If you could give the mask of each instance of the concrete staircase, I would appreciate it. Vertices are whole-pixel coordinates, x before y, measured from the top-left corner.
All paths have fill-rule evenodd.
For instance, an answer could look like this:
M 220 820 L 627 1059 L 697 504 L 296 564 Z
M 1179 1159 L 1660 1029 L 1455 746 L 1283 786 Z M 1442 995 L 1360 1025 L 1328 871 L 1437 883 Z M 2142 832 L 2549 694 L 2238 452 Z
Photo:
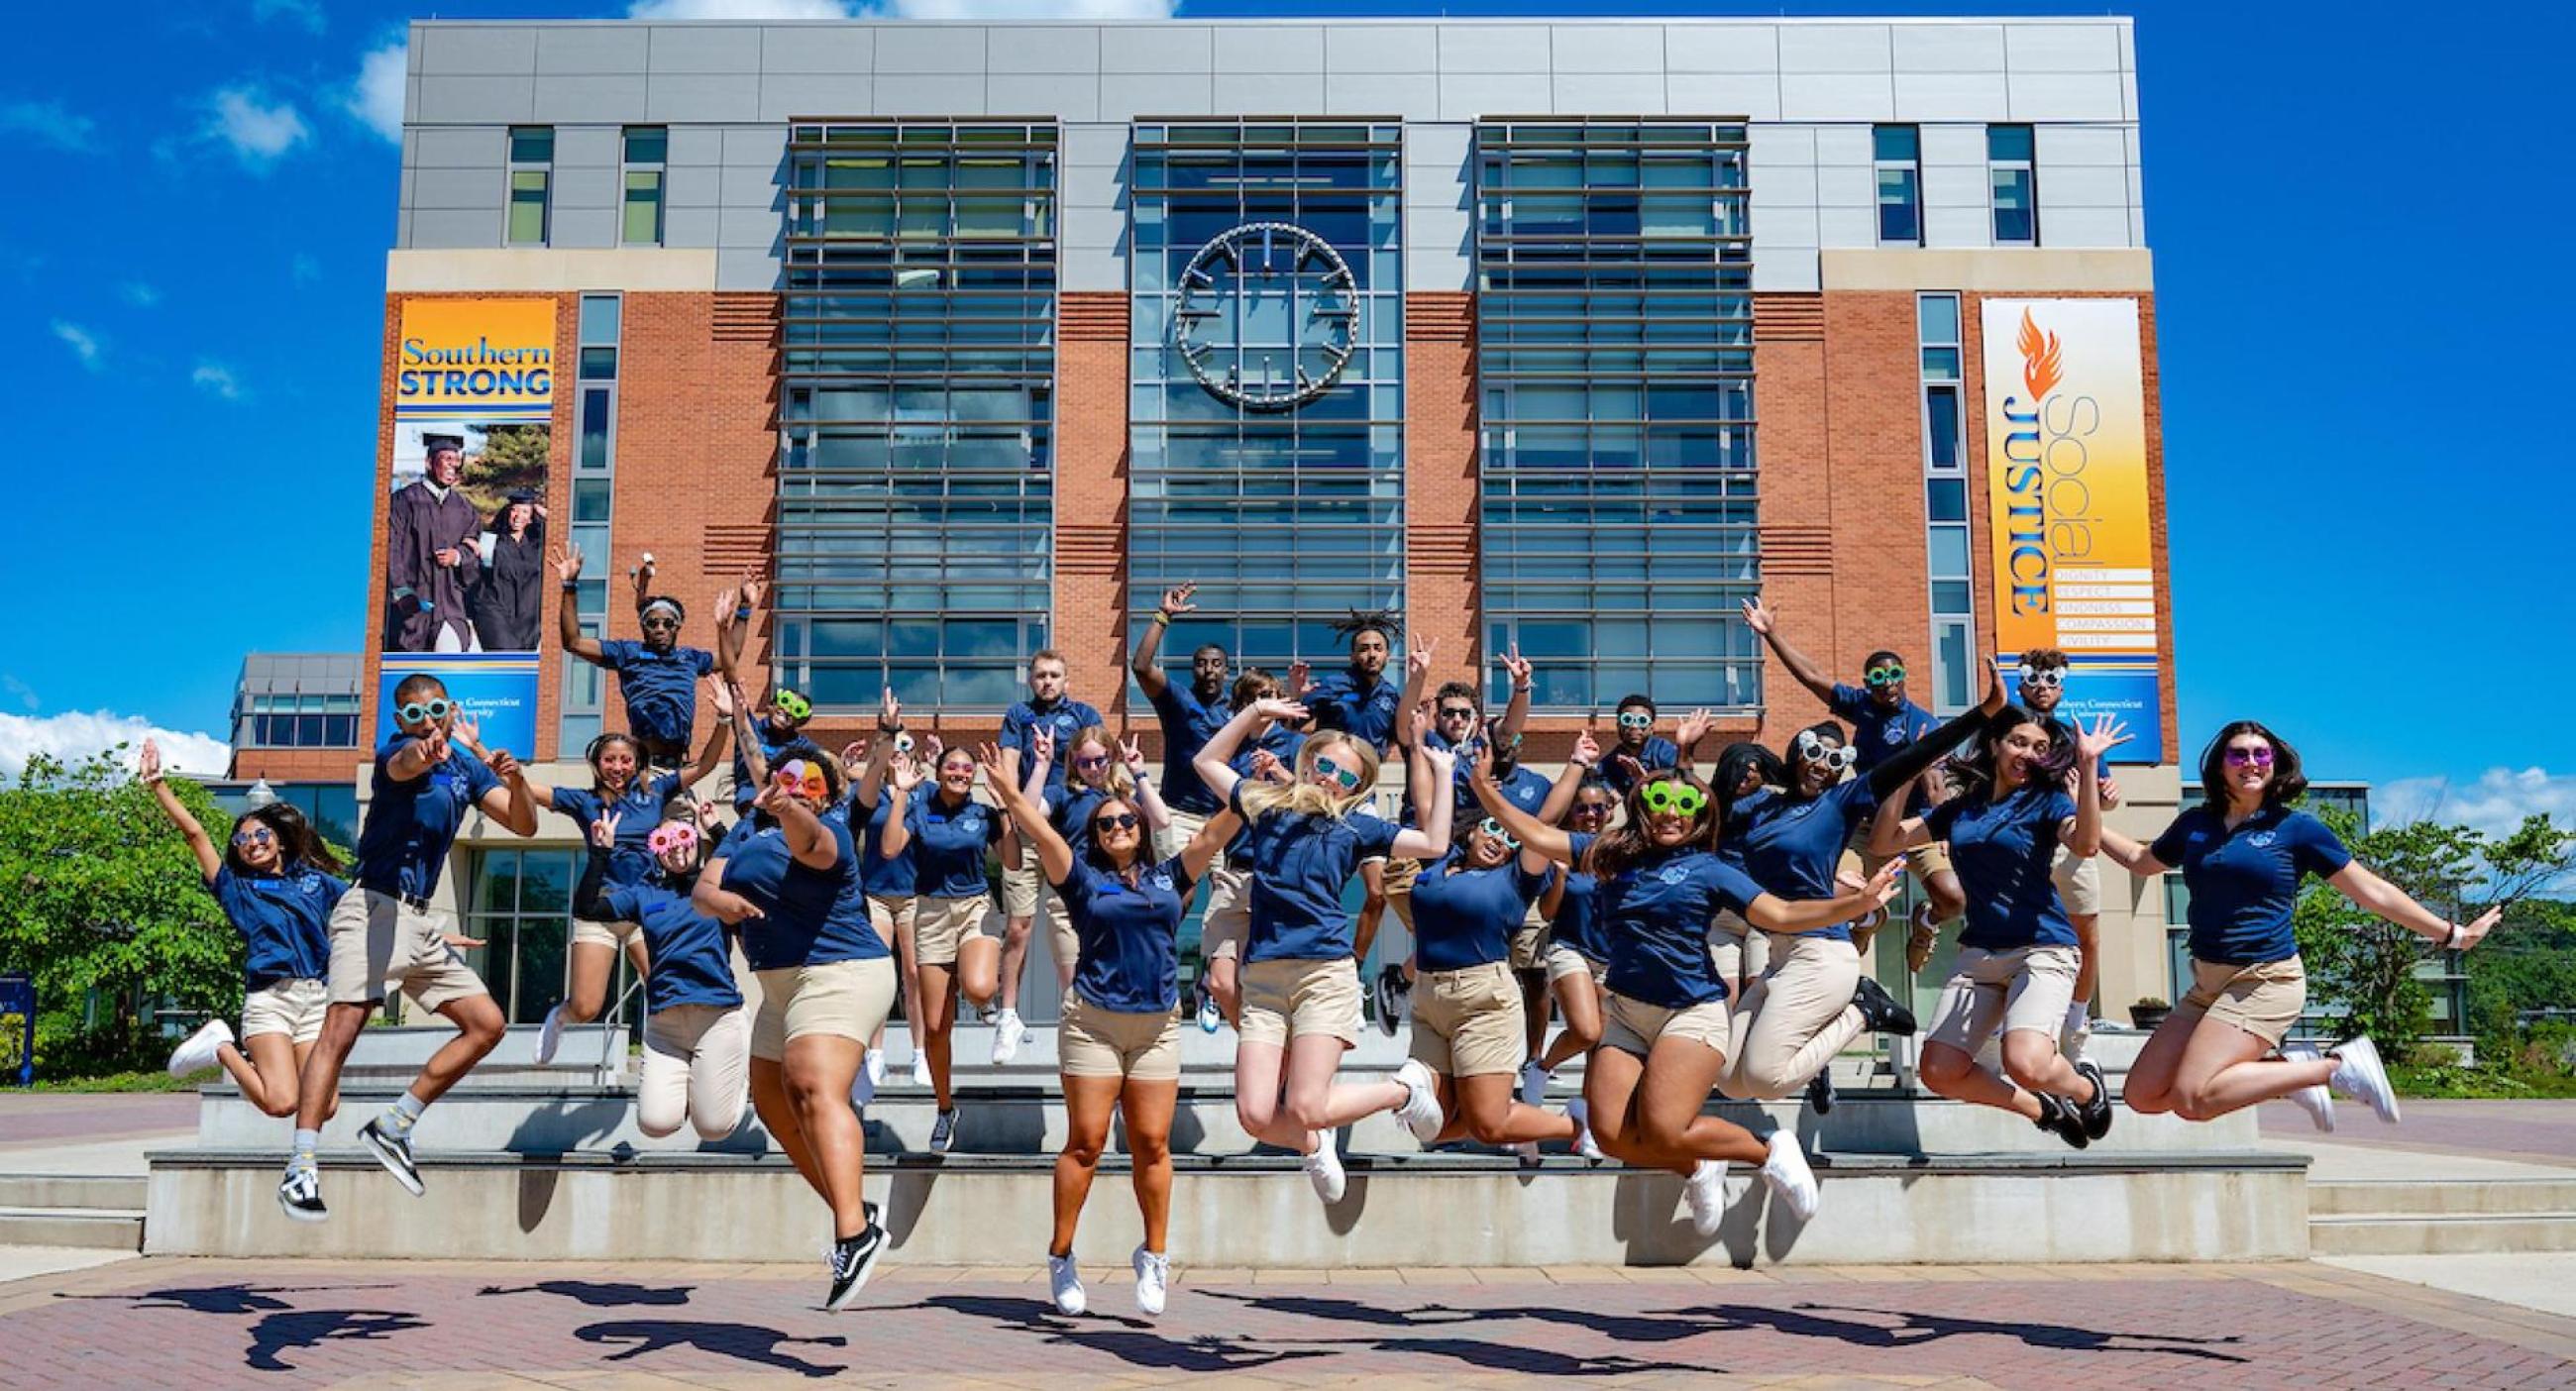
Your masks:
M 0 1174 L 0 1246 L 43 1246 L 136 1252 L 143 1248 L 149 1180 L 143 1176 L 17 1175 Z
M 2382 1179 L 2309 1183 L 2309 1246 L 2315 1256 L 2367 1256 L 2576 1251 L 2576 1172 L 2566 1178 Z

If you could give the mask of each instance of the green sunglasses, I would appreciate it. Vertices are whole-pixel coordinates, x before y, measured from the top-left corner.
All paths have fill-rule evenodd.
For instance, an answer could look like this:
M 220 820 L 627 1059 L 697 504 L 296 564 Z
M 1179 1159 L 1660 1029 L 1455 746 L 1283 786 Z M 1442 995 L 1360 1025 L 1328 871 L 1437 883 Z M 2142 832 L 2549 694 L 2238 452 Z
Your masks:
M 1903 682 L 1908 674 L 1902 664 L 1870 668 L 1865 674 L 1865 683 L 1872 688 L 1879 688 Z
M 1314 768 L 1317 773 L 1332 780 L 1345 790 L 1357 789 L 1360 785 L 1362 776 L 1359 768 L 1344 766 L 1328 754 L 1319 754 L 1314 762 Z
M 445 698 L 434 698 L 426 702 L 413 702 L 402 705 L 397 712 L 401 723 L 412 724 L 428 720 L 438 720 L 444 718 L 458 707 Z
M 1707 798 L 1702 792 L 1688 784 L 1667 780 L 1648 784 L 1640 793 L 1641 803 L 1651 813 L 1676 813 L 1683 816 L 1696 816 L 1707 804 Z
M 811 715 L 813 707 L 811 701 L 792 690 L 781 688 L 772 696 L 772 707 L 792 721 L 803 721 Z

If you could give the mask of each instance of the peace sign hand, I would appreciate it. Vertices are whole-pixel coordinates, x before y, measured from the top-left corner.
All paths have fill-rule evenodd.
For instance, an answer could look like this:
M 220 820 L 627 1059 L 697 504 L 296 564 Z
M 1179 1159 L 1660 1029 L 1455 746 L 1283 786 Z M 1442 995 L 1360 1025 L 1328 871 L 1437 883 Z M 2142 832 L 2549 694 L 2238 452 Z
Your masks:
M 615 844 L 616 830 L 620 817 L 614 813 L 605 813 L 591 822 L 589 830 L 589 843 L 602 851 L 613 849 Z

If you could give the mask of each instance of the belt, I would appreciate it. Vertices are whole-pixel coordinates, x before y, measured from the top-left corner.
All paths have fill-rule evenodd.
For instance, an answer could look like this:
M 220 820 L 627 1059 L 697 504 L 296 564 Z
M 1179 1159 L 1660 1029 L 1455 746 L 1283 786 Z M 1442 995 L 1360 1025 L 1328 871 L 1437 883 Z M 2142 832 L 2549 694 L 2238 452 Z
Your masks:
M 419 912 L 429 912 L 436 911 L 430 901 L 425 897 L 396 890 L 366 886 L 369 891 L 395 900 L 404 906 Z

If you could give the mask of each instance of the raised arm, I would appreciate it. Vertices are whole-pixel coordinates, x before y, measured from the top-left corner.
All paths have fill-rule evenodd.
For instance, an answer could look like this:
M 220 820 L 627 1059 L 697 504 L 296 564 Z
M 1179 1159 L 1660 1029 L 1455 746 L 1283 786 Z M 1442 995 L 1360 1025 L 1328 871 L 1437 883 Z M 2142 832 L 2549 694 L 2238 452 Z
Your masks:
M 1410 713 L 1420 706 L 1425 699 L 1436 650 L 1436 639 L 1425 637 L 1416 642 L 1408 633 L 1406 656 L 1406 678 L 1400 690 L 1394 731 L 1399 743 L 1407 732 Z
M 1509 700 L 1496 732 L 1500 738 L 1509 739 L 1522 733 L 1528 716 L 1533 686 L 1533 665 L 1519 654 L 1516 640 L 1499 661 L 1510 677 Z
M 1456 798 L 1452 793 L 1456 756 L 1452 751 L 1422 746 L 1416 748 L 1411 777 L 1421 827 L 1399 831 L 1390 850 L 1394 856 L 1431 861 L 1446 856 L 1450 849 Z M 1489 760 L 1490 750 L 1479 748 L 1479 761 Z
M 2069 853 L 2079 858 L 2091 857 L 2100 849 L 2102 829 L 2101 790 L 2097 772 L 2100 758 L 2110 749 L 2130 740 L 2121 722 L 2108 715 L 2098 717 L 2091 729 L 2077 732 L 2077 774 L 2076 813 L 2062 833 Z
M 792 857 L 799 863 L 811 869 L 824 870 L 832 868 L 839 860 L 839 847 L 817 815 L 789 792 L 789 783 L 774 780 L 765 785 L 754 803 L 754 812 L 767 811 L 778 823 Z
M 747 642 L 766 585 L 756 568 L 747 570 L 738 589 L 728 592 L 726 597 L 731 602 L 720 602 L 718 617 L 718 646 L 716 654 L 719 671 L 727 681 L 738 681 L 740 655 Z
M 1151 700 L 1160 698 L 1170 682 L 1160 667 L 1158 657 L 1162 639 L 1170 623 L 1181 614 L 1194 611 L 1196 606 L 1189 601 L 1196 584 L 1185 582 L 1166 591 L 1146 627 L 1134 642 L 1130 668 L 1139 684 Z
M 708 678 L 710 700 L 718 717 L 696 762 L 685 772 L 683 787 L 692 788 L 715 773 L 723 764 L 730 745 L 734 702 L 728 680 L 719 673 Z
M 223 869 L 222 855 L 202 825 L 187 808 L 167 782 L 156 742 L 147 738 L 142 745 L 138 761 L 137 780 L 149 787 L 156 802 L 163 813 L 181 833 L 198 865 L 203 878 L 211 880 Z
M 1266 698 L 1236 712 L 1208 741 L 1194 758 L 1193 766 L 1205 786 L 1220 800 L 1230 800 L 1232 791 L 1241 779 L 1228 762 L 1252 730 L 1264 720 L 1292 719 L 1301 720 L 1307 715 L 1306 706 L 1288 701 Z
M 749 710 L 750 704 L 739 684 L 727 680 L 730 710 L 726 713 L 734 732 L 734 738 L 752 786 L 756 788 L 766 785 L 769 779 L 768 761 L 760 741 L 752 727 Z
M 1883 804 L 1897 800 L 1895 792 L 1919 778 L 1927 779 L 1926 789 L 1935 801 L 1946 800 L 1947 791 L 1934 766 L 1974 734 L 1986 720 L 2006 707 L 2005 695 L 1992 666 L 1987 667 L 1985 693 L 1977 707 L 1950 719 L 1881 762 L 1867 775 L 1873 797 Z
M 987 742 L 977 749 L 977 760 L 989 788 L 1023 840 L 1035 848 L 1048 884 L 1062 884 L 1071 874 L 1075 859 L 1073 848 L 1054 827 L 1043 803 L 1033 798 L 1024 788 L 1015 787 L 1002 765 L 1001 749 Z
M 552 563 L 558 574 L 562 596 L 558 606 L 559 638 L 566 653 L 596 665 L 606 665 L 605 653 L 597 639 L 583 634 L 580 630 L 577 599 L 583 556 L 577 544 L 554 548 Z
M 1121 738 L 1118 743 L 1119 756 L 1124 763 L 1134 784 L 1140 811 L 1148 827 L 1156 831 L 1166 830 L 1171 823 L 1170 813 L 1154 786 L 1140 743 L 1132 738 Z
M 2352 903 L 2384 920 L 2429 939 L 2436 947 L 2462 951 L 2476 945 L 2500 921 L 2502 907 L 2492 908 L 2470 923 L 2458 924 L 2432 913 L 2406 893 L 2354 860 L 2327 880 Z
M 1508 801 L 1491 778 L 1489 764 L 1480 760 L 1472 772 L 1469 785 L 1485 812 L 1521 842 L 1524 852 L 1534 852 L 1548 860 L 1569 866 L 1574 863 L 1570 836 L 1565 830 L 1530 815 Z
M 650 596 L 652 582 L 658 569 L 651 552 L 644 552 L 638 564 L 629 571 L 632 592 L 632 600 L 635 610 L 640 614 Z
M 922 765 L 906 754 L 893 758 L 889 771 L 889 800 L 887 821 L 883 832 L 880 852 L 881 858 L 892 859 L 903 854 L 912 841 L 908 815 L 910 799 L 925 777 Z
M 479 801 L 480 808 L 511 832 L 522 837 L 533 837 L 538 829 L 538 808 L 535 794 L 522 765 L 507 749 L 486 751 L 477 743 L 478 722 L 461 720 L 455 725 L 455 736 L 471 752 L 483 760 L 502 785 L 486 791 Z
M 573 917 L 586 921 L 607 922 L 618 920 L 614 910 L 606 901 L 606 877 L 610 864 L 619 817 L 611 812 L 594 820 L 589 826 L 584 870 L 575 888 L 571 905 Z
M 1932 840 L 1926 817 L 1906 815 L 1904 807 L 1909 798 L 1892 795 L 1880 800 L 1877 810 L 1872 819 L 1869 851 L 1874 858 L 1892 857 L 1905 850 L 1929 844 Z M 1908 784 L 1899 784 L 1899 791 Z
M 1765 892 L 1748 904 L 1743 915 L 1748 923 L 1767 931 L 1794 934 L 1815 932 L 1857 919 L 1883 905 L 1900 891 L 1904 863 L 1892 859 L 1881 866 L 1864 887 L 1830 899 L 1788 900 Z
M 1833 697 L 1833 680 L 1787 640 L 1776 628 L 1776 611 L 1766 607 L 1757 598 L 1744 600 L 1742 608 L 1747 625 L 1758 634 L 1781 660 L 1795 680 L 1829 706 Z
M 1564 768 L 1554 782 L 1537 815 L 1539 819 L 1551 825 L 1559 824 L 1573 804 L 1584 782 L 1597 767 L 1601 754 L 1597 741 L 1587 731 L 1580 734 Z
M 1030 733 L 1029 755 L 1025 763 L 1026 775 L 1018 780 L 1024 794 L 1043 809 L 1050 809 L 1047 787 L 1048 776 L 1055 751 L 1052 732 L 1033 727 Z M 1006 849 L 1004 863 L 1012 864 L 1017 862 Z M 997 755 L 1009 752 L 997 749 Z
M 1228 806 L 1207 819 L 1197 834 L 1183 846 L 1180 857 L 1185 871 L 1195 883 L 1206 871 L 1208 866 L 1242 827 L 1242 821 Z

